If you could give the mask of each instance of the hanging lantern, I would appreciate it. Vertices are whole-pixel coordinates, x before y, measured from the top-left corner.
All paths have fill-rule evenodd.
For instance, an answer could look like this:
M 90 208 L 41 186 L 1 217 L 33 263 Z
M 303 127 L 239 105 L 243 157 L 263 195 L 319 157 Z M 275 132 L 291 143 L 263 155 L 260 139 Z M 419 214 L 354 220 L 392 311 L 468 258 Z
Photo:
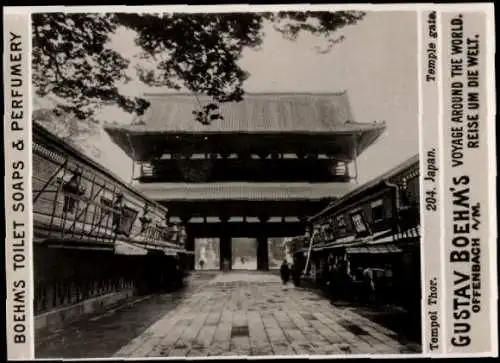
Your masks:
M 329 166 L 329 171 L 330 175 L 335 176 L 344 176 L 348 175 L 348 171 L 347 164 L 344 162 L 333 160 L 332 161 Z
M 306 229 L 304 235 L 305 238 L 308 239 L 311 237 L 310 227 L 306 227 Z
M 84 194 L 85 192 L 85 188 L 80 185 L 81 183 L 81 179 L 82 173 L 80 170 L 76 170 L 68 181 L 63 184 L 63 190 L 67 192 L 75 194 L 80 196 Z
M 178 228 L 177 224 L 172 224 L 170 228 L 171 234 L 170 233 L 171 239 L 172 241 L 176 241 L 178 239 L 179 231 L 179 226 Z
M 184 245 L 185 242 L 187 237 L 186 229 L 183 225 L 180 229 L 179 234 L 179 244 Z
M 122 193 L 119 193 L 116 197 L 113 206 L 114 211 L 113 212 L 113 226 L 118 226 L 120 222 L 120 219 L 123 207 L 123 197 L 124 197 Z
M 166 214 L 165 212 L 164 218 L 162 220 L 162 227 L 164 228 L 168 228 L 168 224 L 169 218 L 168 211 Z
M 152 220 L 152 219 L 149 215 L 149 203 L 146 202 L 146 203 L 143 210 L 143 214 L 139 219 L 141 223 L 141 232 L 144 232 L 150 224 Z
M 118 193 L 115 199 L 115 202 L 113 204 L 115 208 L 121 208 L 123 204 L 123 200 L 124 196 L 122 193 Z

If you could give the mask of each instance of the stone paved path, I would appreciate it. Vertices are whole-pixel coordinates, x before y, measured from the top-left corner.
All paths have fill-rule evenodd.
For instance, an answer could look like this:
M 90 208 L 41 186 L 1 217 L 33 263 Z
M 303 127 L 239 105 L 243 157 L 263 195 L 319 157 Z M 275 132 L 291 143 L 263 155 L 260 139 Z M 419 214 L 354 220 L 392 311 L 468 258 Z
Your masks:
M 203 272 L 202 274 L 194 273 L 189 279 L 188 287 L 175 293 L 161 294 L 136 298 L 130 302 L 105 311 L 87 316 L 63 328 L 55 329 L 46 329 L 35 334 L 35 358 L 104 358 L 112 356 L 115 352 L 148 329 L 154 323 L 183 303 L 184 299 L 200 288 L 217 274 L 216 272 Z
M 358 314 L 351 308 L 333 307 L 329 301 L 306 289 L 295 288 L 291 285 L 283 287 L 277 275 L 252 272 L 239 272 L 218 275 L 201 288 L 195 291 L 138 336 L 116 352 L 114 357 L 181 357 L 269 355 L 380 354 L 418 353 L 421 347 L 399 343 L 396 333 L 385 328 Z

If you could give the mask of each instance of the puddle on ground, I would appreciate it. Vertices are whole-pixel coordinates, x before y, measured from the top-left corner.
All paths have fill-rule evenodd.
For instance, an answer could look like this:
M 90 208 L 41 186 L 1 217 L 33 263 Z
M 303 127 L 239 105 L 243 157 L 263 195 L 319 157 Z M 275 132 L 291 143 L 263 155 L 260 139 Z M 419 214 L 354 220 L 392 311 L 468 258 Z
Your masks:
M 244 325 L 246 326 L 233 326 L 231 332 L 231 337 L 248 337 L 249 335 L 249 330 L 248 326 Z
M 341 325 L 341 326 L 350 332 L 356 335 L 358 335 L 365 336 L 370 334 L 365 330 L 357 325 L 345 320 L 343 320 L 338 323 Z

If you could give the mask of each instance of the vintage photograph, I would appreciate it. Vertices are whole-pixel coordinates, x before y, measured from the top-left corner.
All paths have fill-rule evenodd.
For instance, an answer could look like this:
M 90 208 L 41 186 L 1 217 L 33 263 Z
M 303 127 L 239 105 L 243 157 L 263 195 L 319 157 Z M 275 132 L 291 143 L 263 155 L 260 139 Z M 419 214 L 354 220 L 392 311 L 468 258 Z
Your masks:
M 86 13 L 38 12 L 32 14 L 32 160 L 34 325 L 36 358 L 109 358 L 253 356 L 340 356 L 422 353 L 422 325 L 418 55 L 417 11 L 331 11 L 147 13 L 90 11 Z

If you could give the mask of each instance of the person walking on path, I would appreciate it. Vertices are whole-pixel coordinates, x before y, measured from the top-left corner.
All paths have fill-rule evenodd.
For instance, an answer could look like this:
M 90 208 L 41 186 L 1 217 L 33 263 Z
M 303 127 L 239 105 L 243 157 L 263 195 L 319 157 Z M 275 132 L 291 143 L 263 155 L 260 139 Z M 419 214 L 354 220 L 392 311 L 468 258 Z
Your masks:
M 330 265 L 330 260 L 328 259 L 324 264 L 322 267 L 321 274 L 321 280 L 320 285 L 323 292 L 326 296 L 329 296 L 329 287 L 330 283 L 329 279 Z
M 329 278 L 330 287 L 329 292 L 330 292 L 329 296 L 332 303 L 333 302 L 339 298 L 339 267 L 338 262 L 334 261 L 336 262 L 331 261 L 330 267 Z
M 286 260 L 285 258 L 282 263 L 280 269 L 280 275 L 283 283 L 285 286 L 288 282 L 290 277 L 290 269 Z
M 364 297 L 364 302 L 367 303 L 373 303 L 375 299 L 375 285 L 374 281 L 373 270 L 368 267 L 363 270 L 362 274 L 364 289 L 363 287 Z

